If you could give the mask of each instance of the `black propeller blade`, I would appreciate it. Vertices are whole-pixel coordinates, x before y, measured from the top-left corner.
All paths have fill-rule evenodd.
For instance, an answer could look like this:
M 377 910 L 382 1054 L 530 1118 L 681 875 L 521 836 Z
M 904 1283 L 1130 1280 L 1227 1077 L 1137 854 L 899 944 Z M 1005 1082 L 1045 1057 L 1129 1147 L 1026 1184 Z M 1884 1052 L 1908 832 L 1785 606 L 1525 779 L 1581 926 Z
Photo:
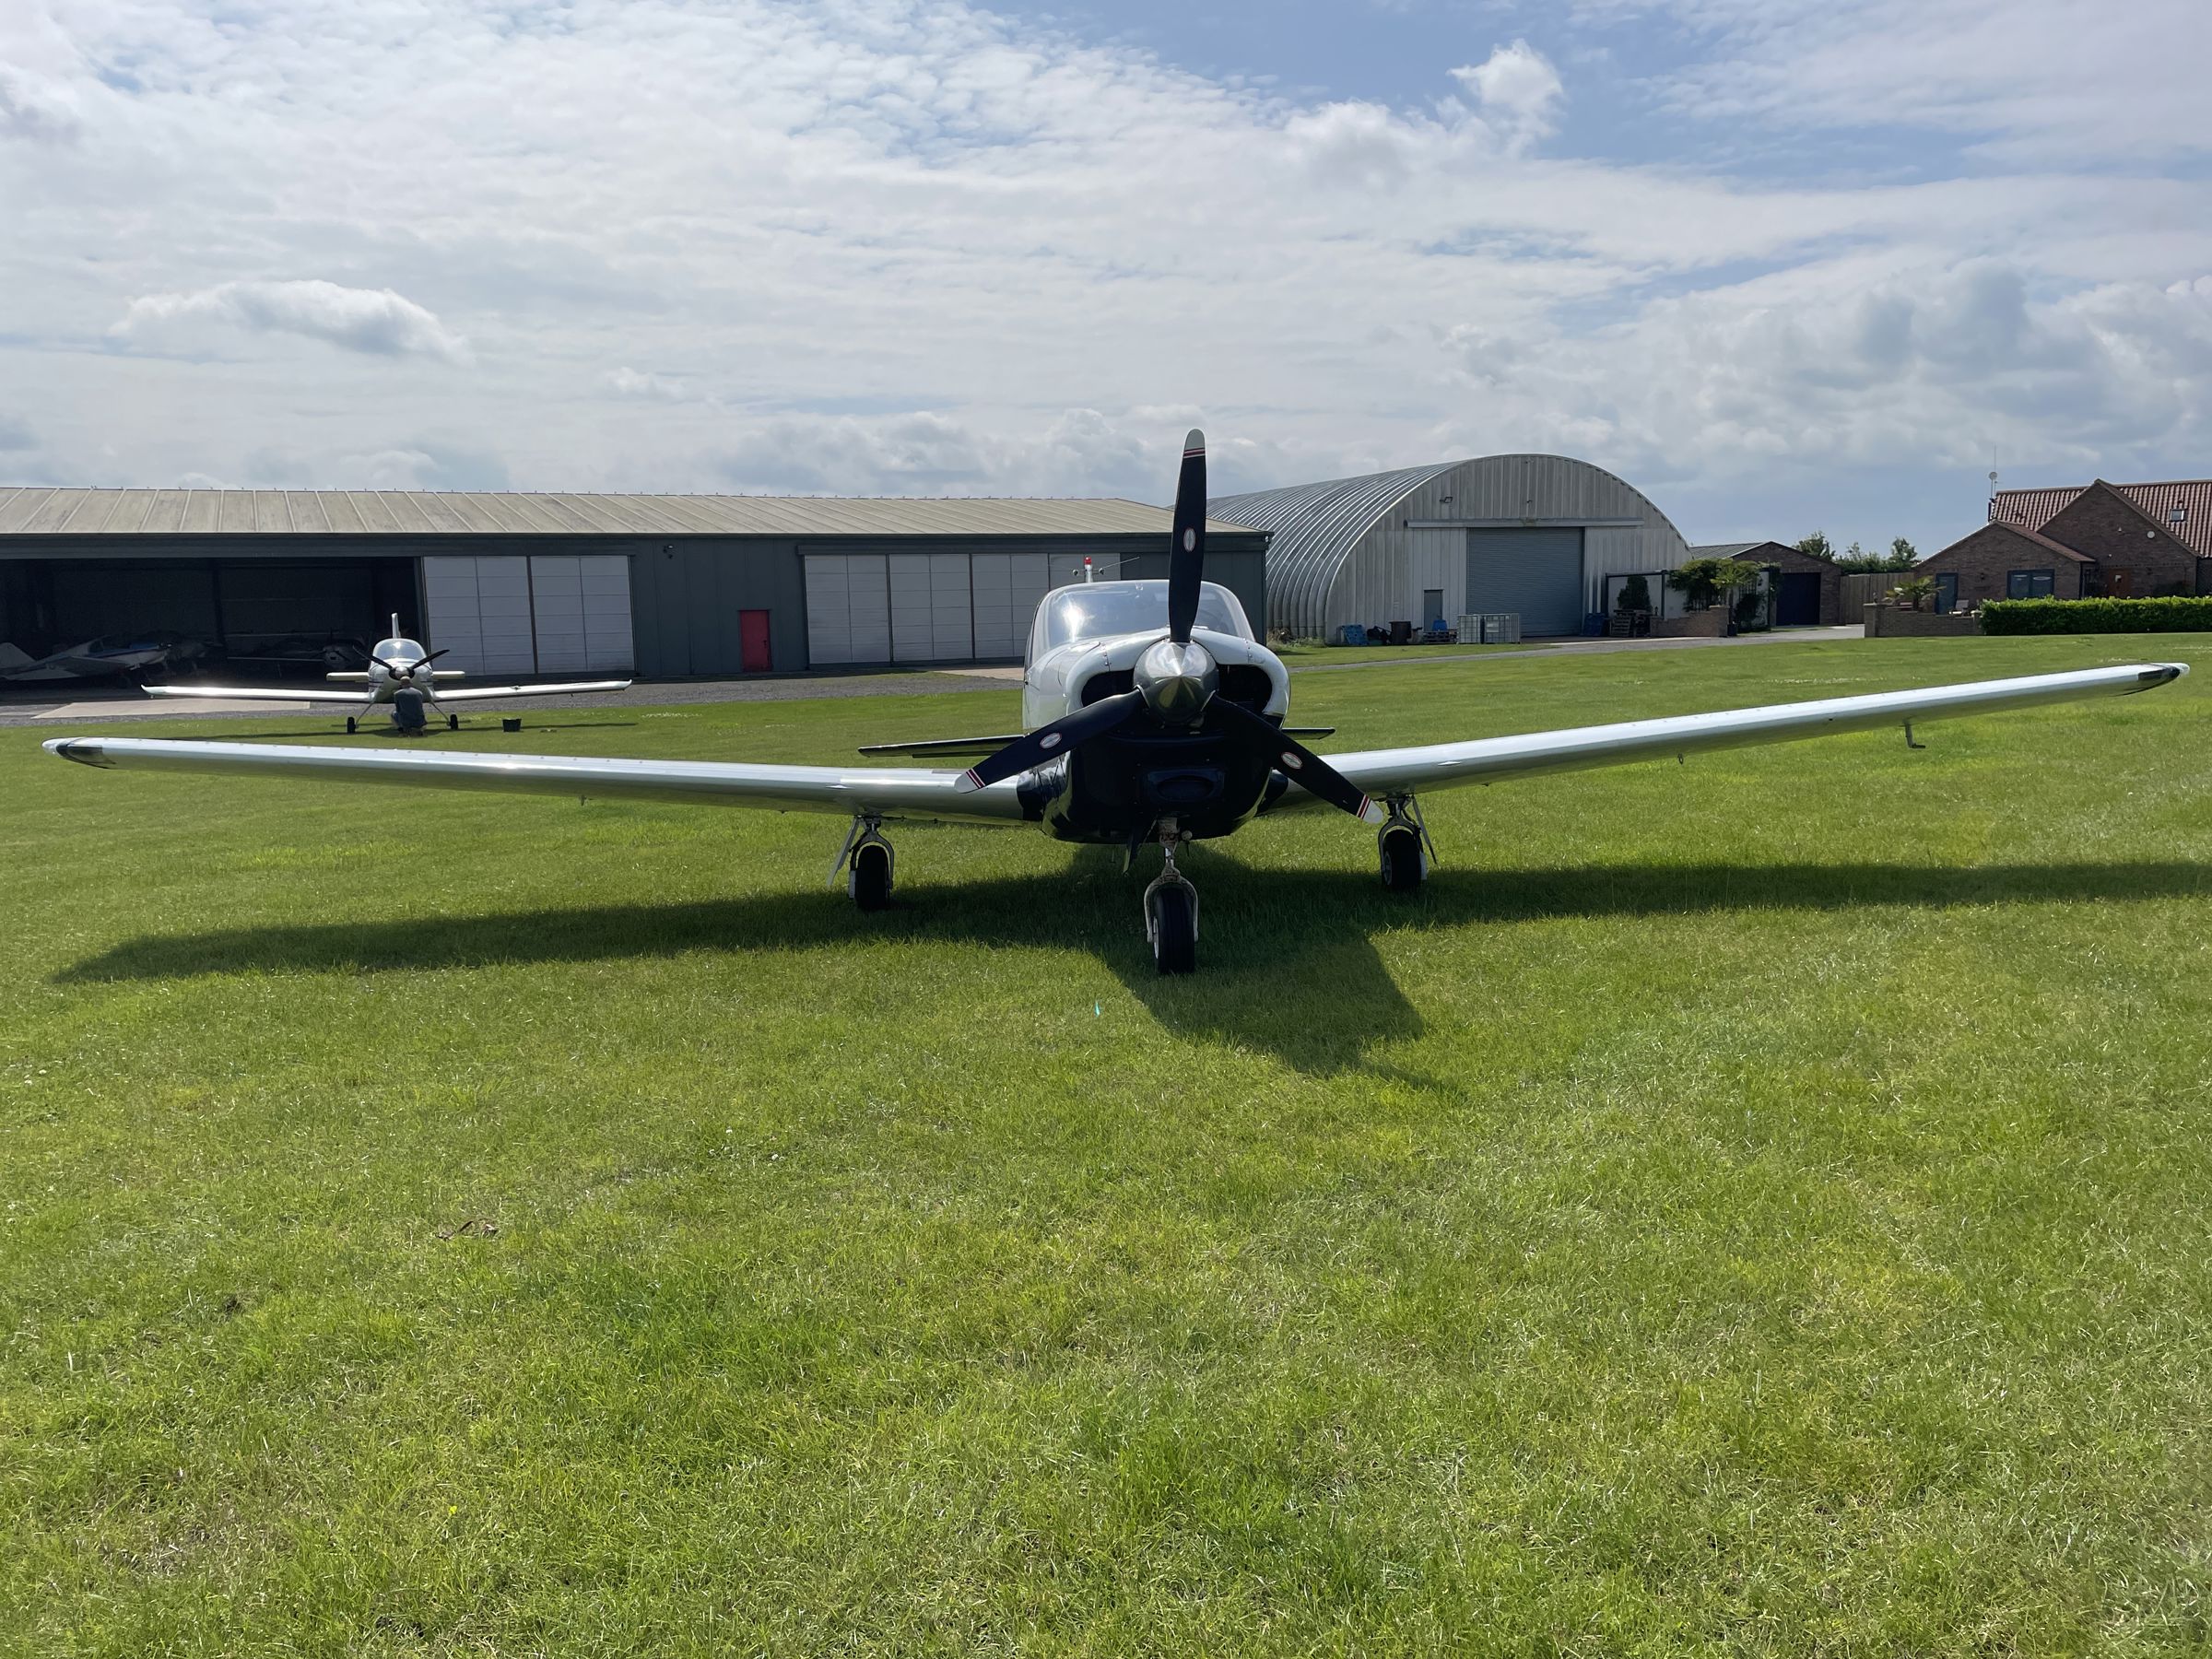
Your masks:
M 1030 771 L 1080 746 L 1083 742 L 1114 729 L 1146 705 L 1142 692 L 1130 691 L 1088 705 L 1006 746 L 962 774 L 954 786 L 961 792 L 972 791 Z
M 1206 513 L 1206 470 L 1204 433 L 1194 428 L 1187 434 L 1180 469 L 1172 522 L 1168 611 L 1170 638 L 1179 643 L 1188 643 L 1198 609 L 1203 566 Z
M 1321 758 L 1284 734 L 1265 717 L 1218 695 L 1206 706 L 1204 724 L 1219 731 L 1230 732 L 1269 750 L 1275 762 L 1297 785 L 1364 821 L 1378 825 L 1387 820 L 1387 811 Z

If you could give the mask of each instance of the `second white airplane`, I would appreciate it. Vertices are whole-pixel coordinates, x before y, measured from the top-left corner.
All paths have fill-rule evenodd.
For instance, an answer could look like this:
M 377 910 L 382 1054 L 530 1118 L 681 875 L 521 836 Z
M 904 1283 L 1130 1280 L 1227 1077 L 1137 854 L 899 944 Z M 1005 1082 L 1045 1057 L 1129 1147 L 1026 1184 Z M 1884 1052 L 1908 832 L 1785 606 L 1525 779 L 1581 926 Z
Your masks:
M 410 735 L 427 731 L 429 718 L 442 714 L 450 730 L 459 728 L 459 714 L 441 704 L 524 697 L 619 691 L 630 688 L 630 679 L 462 688 L 437 684 L 461 678 L 465 671 L 435 668 L 431 665 L 448 651 L 428 653 L 420 643 L 401 634 L 399 615 L 391 616 L 392 635 L 371 648 L 367 669 L 333 671 L 325 676 L 332 682 L 359 682 L 361 689 L 301 691 L 291 688 L 213 687 L 196 683 L 147 686 L 143 688 L 152 696 L 382 706 L 387 711 L 394 729 Z M 357 732 L 360 715 L 347 714 L 346 731 Z

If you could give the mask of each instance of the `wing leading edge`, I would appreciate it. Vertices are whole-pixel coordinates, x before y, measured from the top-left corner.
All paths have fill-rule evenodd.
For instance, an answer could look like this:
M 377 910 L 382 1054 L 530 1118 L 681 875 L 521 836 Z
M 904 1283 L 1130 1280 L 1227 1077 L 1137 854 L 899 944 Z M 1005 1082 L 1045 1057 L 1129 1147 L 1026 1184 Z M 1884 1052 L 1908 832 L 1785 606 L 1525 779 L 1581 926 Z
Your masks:
M 1668 757 L 2090 698 L 2133 694 L 2168 684 L 2188 673 L 2185 664 L 2153 664 L 2011 678 L 1402 748 L 1370 750 L 1326 757 L 1338 771 L 1374 798 Z M 1292 786 L 1270 810 L 1319 806 L 1320 800 Z
M 1024 819 L 1013 782 L 970 793 L 955 791 L 956 773 L 901 767 L 848 771 L 832 767 L 440 752 L 406 752 L 244 743 L 86 737 L 49 739 L 42 747 L 60 758 L 103 769 L 137 768 L 603 798 L 673 800 L 767 809 L 874 814 L 895 819 L 1014 825 Z

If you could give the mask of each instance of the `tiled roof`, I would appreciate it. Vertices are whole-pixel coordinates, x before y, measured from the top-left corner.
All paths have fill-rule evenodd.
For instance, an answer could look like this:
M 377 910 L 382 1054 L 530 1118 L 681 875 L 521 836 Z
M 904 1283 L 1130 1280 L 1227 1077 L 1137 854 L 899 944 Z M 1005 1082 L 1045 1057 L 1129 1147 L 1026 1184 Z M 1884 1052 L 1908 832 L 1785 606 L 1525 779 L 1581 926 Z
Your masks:
M 2147 517 L 2201 556 L 2212 558 L 2212 478 L 2153 483 L 2112 485 L 2114 490 L 2144 512 Z M 1998 490 L 1989 504 L 1990 520 L 2040 531 L 2090 486 Z M 2183 523 L 2174 524 L 2171 515 L 2178 510 L 2183 513 Z

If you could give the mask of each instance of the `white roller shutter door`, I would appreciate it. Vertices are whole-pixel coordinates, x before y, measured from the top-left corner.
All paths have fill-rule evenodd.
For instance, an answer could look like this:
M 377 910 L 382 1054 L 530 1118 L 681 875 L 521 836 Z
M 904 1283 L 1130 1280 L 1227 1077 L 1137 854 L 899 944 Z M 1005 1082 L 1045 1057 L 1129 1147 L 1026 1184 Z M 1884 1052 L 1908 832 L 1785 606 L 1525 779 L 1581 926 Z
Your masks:
M 475 557 L 426 557 L 422 562 L 431 645 L 452 653 L 441 665 L 477 675 L 524 675 L 629 670 L 635 663 L 627 558 L 619 555 L 501 555 Z

